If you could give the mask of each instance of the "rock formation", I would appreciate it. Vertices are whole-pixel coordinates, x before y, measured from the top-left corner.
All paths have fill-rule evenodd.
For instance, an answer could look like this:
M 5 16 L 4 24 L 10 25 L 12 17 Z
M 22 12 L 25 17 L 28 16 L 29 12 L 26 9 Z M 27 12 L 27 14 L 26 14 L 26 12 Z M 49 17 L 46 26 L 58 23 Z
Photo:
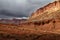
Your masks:
M 43 7 L 38 9 L 36 12 L 32 13 L 32 14 L 29 20 L 32 21 L 42 20 L 47 19 L 55 18 L 56 14 L 60 14 L 58 13 L 53 13 L 59 11 L 60 9 L 60 0 L 57 0 L 53 2 L 48 4 L 49 5 L 47 5 Z
M 23 22 L 19 24 L 21 25 L 17 25 L 13 23 L 14 24 L 8 24 L 0 23 L 0 40 L 60 40 L 60 1 L 58 0 L 52 3 L 49 3 L 49 4 L 41 8 L 40 8 L 35 12 L 34 12 L 28 20 L 29 21 L 24 22 L 26 21 L 21 21 Z M 14 18 L 13 22 L 15 20 Z M 1 21 L 0 20 L 0 22 L 1 22 Z

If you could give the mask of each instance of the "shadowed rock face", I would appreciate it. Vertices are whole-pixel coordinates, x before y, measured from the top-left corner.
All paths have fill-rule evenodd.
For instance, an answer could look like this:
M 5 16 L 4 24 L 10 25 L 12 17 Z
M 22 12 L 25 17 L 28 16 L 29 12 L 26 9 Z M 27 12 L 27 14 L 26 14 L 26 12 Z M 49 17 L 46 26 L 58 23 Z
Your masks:
M 56 40 L 60 40 L 60 35 L 58 34 L 41 34 L 43 35 L 39 34 L 34 34 L 26 35 L 28 34 L 22 35 L 10 34 L 5 34 L 7 35 L 1 34 L 0 35 L 0 40 Z M 4 38 L 5 39 L 3 39 L 3 38 Z

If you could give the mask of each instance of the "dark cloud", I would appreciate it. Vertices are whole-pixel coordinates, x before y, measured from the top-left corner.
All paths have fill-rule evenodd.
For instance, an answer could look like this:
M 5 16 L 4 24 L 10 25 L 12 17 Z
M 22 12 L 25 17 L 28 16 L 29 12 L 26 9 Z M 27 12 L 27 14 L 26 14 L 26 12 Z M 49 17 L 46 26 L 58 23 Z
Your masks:
M 2 15 L 14 17 L 24 17 L 25 15 L 25 17 L 27 16 L 22 13 L 23 12 L 19 12 L 19 15 L 18 13 L 14 14 L 15 13 L 10 12 L 7 10 L 1 10 L 0 13 L 0 15 Z M 23 14 L 20 14 L 21 13 Z
M 26 17 L 30 16 L 32 12 L 41 7 L 49 3 L 50 2 L 52 2 L 52 0 L 0 0 L 0 18 L 2 18 L 7 17 L 5 18 L 10 17 Z

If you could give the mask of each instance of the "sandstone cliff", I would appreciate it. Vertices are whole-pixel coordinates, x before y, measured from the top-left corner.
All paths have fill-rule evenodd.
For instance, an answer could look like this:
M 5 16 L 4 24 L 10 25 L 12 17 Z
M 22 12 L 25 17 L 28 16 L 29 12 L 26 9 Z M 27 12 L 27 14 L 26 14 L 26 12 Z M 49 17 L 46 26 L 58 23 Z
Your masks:
M 47 19 L 54 18 L 54 15 L 58 14 L 53 12 L 55 12 L 60 10 L 60 1 L 56 1 L 52 3 L 50 3 L 47 5 L 43 7 L 38 9 L 37 11 L 32 14 L 29 20 L 32 21 L 42 20 Z

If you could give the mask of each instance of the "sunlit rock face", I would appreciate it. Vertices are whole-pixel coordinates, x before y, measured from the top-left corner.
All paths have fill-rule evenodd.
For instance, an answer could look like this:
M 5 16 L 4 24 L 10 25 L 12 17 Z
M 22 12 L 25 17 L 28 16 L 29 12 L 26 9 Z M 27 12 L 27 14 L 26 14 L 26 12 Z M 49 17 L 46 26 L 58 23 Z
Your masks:
M 47 19 L 54 18 L 55 14 L 54 12 L 58 11 L 59 9 L 60 11 L 60 1 L 58 0 L 54 1 L 53 3 L 49 3 L 49 4 L 43 7 L 38 9 L 36 12 L 32 13 L 32 14 L 29 20 L 33 21 L 31 20 L 33 20 L 37 21 L 35 20 L 40 20 Z

